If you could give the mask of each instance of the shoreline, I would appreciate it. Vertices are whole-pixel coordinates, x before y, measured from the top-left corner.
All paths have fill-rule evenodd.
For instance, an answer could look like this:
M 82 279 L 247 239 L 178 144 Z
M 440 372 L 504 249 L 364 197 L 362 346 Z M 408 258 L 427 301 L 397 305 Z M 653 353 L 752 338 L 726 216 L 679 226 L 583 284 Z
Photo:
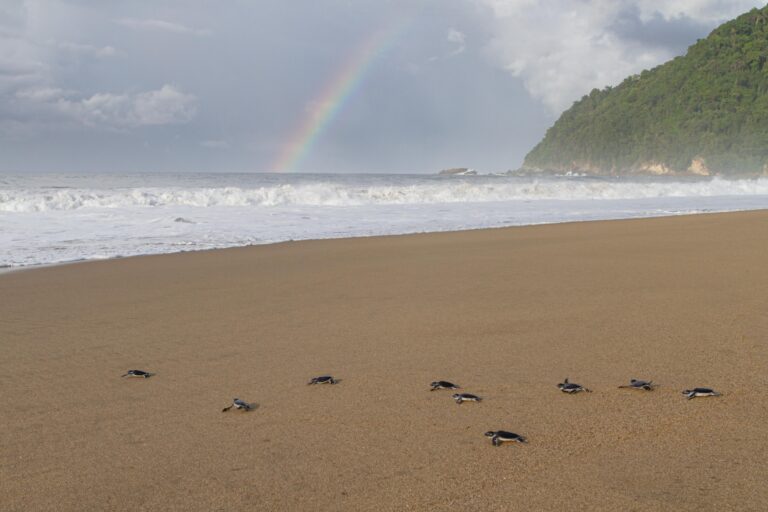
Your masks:
M 0 345 L 5 363 L 0 379 L 5 441 L 0 447 L 0 478 L 5 510 L 209 510 L 226 509 L 359 511 L 376 510 L 686 510 L 763 509 L 768 505 L 768 490 L 763 483 L 768 450 L 765 374 L 768 356 L 766 237 L 768 210 L 524 226 L 512 228 L 310 241 L 94 261 L 5 274 L 0 281 Z M 457 406 L 446 391 L 429 392 L 430 381 L 449 379 L 484 401 Z M 527 436 L 529 443 L 495 448 L 483 432 L 504 429 Z M 650 393 L 617 389 L 631 378 L 652 380 L 660 387 Z M 724 395 L 687 401 L 680 390 L 708 385 Z M 594 391 L 569 397 L 555 387 L 566 376 Z M 221 412 L 235 396 L 257 405 L 252 412 Z M 326 373 L 342 380 L 336 386 L 306 386 L 308 379 Z M 151 379 L 124 379 L 120 376 L 133 367 L 156 373 Z
M 336 240 L 345 240 L 363 238 L 394 237 L 435 234 L 444 233 L 457 233 L 488 230 L 497 230 L 554 225 L 562 225 L 586 223 L 623 221 L 708 215 L 714 215 L 753 212 L 768 211 L 768 208 L 742 209 L 720 211 L 686 212 L 682 213 L 653 215 L 638 217 L 630 217 L 603 219 L 572 220 L 529 224 L 497 226 L 491 227 L 468 228 L 456 230 L 411 232 L 387 234 L 364 235 L 345 237 L 312 238 L 289 240 L 283 240 L 258 244 L 240 245 L 170 252 L 139 254 L 106 258 L 80 259 L 76 260 L 18 266 L 10 266 L 0 267 L 0 278 L 5 275 L 22 271 L 36 270 L 46 268 L 107 261 L 153 256 L 172 255 L 257 247 L 291 243 Z

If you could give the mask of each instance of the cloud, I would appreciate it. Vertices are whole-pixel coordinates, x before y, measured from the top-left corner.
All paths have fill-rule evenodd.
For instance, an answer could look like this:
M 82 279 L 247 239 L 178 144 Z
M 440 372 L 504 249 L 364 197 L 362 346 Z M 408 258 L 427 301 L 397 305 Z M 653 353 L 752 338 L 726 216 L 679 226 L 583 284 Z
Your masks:
M 46 87 L 40 87 L 38 88 L 32 88 L 19 90 L 15 94 L 16 98 L 37 103 L 43 103 L 57 100 L 71 93 L 58 88 Z
M 25 61 L 21 59 L 15 59 L 11 56 L 10 58 L 5 56 L 0 55 L 0 79 L 12 80 L 27 79 L 38 76 L 43 68 L 44 67 L 41 63 L 33 61 Z
M 48 67 L 38 45 L 14 31 L 0 29 L 0 93 L 6 90 L 14 90 L 15 87 L 24 86 L 37 82 L 43 79 L 47 73 Z
M 50 40 L 48 43 L 58 49 L 75 53 L 88 55 L 96 57 L 110 57 L 116 55 L 116 49 L 111 46 L 105 46 L 101 47 L 85 44 L 76 43 L 67 41 L 58 41 Z
M 185 93 L 170 85 L 164 85 L 161 89 L 134 94 L 97 93 L 87 97 L 78 97 L 78 93 L 55 88 L 34 88 L 18 91 L 15 97 L 28 103 L 28 107 L 58 115 L 82 125 L 121 129 L 145 126 L 187 123 L 196 115 L 197 98 L 193 95 Z
M 464 52 L 466 48 L 466 38 L 465 34 L 455 29 L 450 29 L 447 36 L 447 39 L 449 42 L 457 44 L 457 48 L 450 53 L 449 56 L 454 56 L 460 54 Z
M 757 5 L 757 0 L 475 0 L 419 1 L 282 0 L 191 2 L 180 0 L 1 0 L 0 11 L 0 169 L 105 168 L 117 161 L 125 168 L 178 169 L 208 165 L 210 169 L 266 168 L 305 112 L 321 106 L 318 91 L 375 28 L 410 15 L 415 18 L 367 68 L 367 72 L 307 158 L 303 170 L 334 171 L 372 171 L 437 169 L 462 163 L 487 170 L 513 168 L 550 125 L 551 115 L 594 87 L 602 87 L 676 55 L 723 20 Z
M 633 5 L 638 11 L 645 22 L 659 14 L 666 19 L 685 17 L 693 19 L 705 24 L 717 24 L 723 21 L 737 16 L 755 7 L 762 7 L 766 2 L 751 0 L 636 0 L 631 1 L 623 0 L 623 3 Z
M 26 11 L 26 7 L 23 0 L 4 0 L 0 6 L 0 26 L 4 25 L 8 25 L 12 26 L 17 24 L 24 19 Z
M 136 125 L 154 125 L 184 123 L 190 121 L 196 113 L 197 98 L 193 95 L 184 93 L 169 85 L 165 85 L 160 89 L 139 94 L 133 97 L 133 110 L 131 118 Z
M 448 52 L 440 55 L 431 56 L 426 60 L 429 62 L 433 62 L 446 60 L 463 53 L 466 49 L 466 35 L 462 32 L 452 28 L 447 33 L 445 41 L 451 44 L 454 48 Z M 414 63 L 410 63 L 409 68 L 412 73 L 418 73 L 420 68 Z
M 95 58 L 101 59 L 114 56 L 117 52 L 113 45 L 99 46 L 72 41 L 65 38 L 42 37 L 29 27 L 35 24 L 28 22 L 20 9 L 17 13 L 16 24 L 12 23 L 13 19 L 10 15 L 3 20 L 3 13 L 0 9 L 0 110 L 4 99 L 3 94 L 14 95 L 16 91 L 24 88 L 49 86 L 54 80 L 53 73 L 54 69 L 70 69 L 81 62 Z
M 206 148 L 215 149 L 227 149 L 231 147 L 229 143 L 224 140 L 220 140 L 210 139 L 208 140 L 204 140 L 200 142 L 200 145 Z
M 528 92 L 541 101 L 554 113 L 558 113 L 592 89 L 617 84 L 627 76 L 657 65 L 681 53 L 686 46 L 705 34 L 716 24 L 736 16 L 761 3 L 754 0 L 736 0 L 729 2 L 718 0 L 550 0 L 543 2 L 528 0 L 473 0 L 493 14 L 492 39 L 485 50 L 493 62 L 522 80 Z M 657 38 L 647 36 L 652 33 L 662 36 Z
M 118 92 L 104 91 L 104 84 L 78 83 L 78 70 L 87 70 L 91 77 L 111 65 L 104 60 L 117 55 L 113 36 L 92 31 L 80 31 L 79 24 L 95 26 L 97 18 L 86 21 L 79 9 L 72 9 L 64 3 L 47 8 L 45 2 L 34 0 L 10 0 L 0 10 L 0 119 L 0 124 L 20 133 L 32 134 L 77 126 L 86 126 L 98 129 L 120 131 L 138 127 L 181 124 L 191 121 L 196 116 L 198 98 L 172 85 L 165 85 L 154 91 L 131 84 L 124 86 L 137 92 Z M 196 35 L 203 35 L 211 32 L 159 20 L 125 19 L 124 24 L 138 30 L 155 30 Z M 113 44 L 96 44 L 81 39 L 84 34 Z M 89 89 L 101 92 L 87 94 L 82 91 Z M 60 18 L 69 22 L 53 23 Z
M 188 27 L 178 23 L 161 20 L 153 19 L 122 18 L 114 21 L 117 23 L 130 29 L 144 31 L 153 31 L 174 33 L 181 34 L 186 34 L 198 36 L 206 36 L 211 34 L 210 29 L 200 29 Z

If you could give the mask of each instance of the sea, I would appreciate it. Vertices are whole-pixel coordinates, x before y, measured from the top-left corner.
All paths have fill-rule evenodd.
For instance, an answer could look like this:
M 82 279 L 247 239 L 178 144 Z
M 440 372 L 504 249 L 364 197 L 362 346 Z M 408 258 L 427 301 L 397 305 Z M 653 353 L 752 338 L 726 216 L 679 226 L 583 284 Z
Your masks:
M 52 174 L 0 175 L 0 265 L 3 269 L 69 262 L 274 243 L 293 240 L 359 237 L 596 220 L 653 217 L 768 208 L 768 178 L 733 180 L 718 178 L 600 178 L 580 176 L 534 177 L 499 175 L 455 176 L 391 174 L 157 173 L 153 174 Z

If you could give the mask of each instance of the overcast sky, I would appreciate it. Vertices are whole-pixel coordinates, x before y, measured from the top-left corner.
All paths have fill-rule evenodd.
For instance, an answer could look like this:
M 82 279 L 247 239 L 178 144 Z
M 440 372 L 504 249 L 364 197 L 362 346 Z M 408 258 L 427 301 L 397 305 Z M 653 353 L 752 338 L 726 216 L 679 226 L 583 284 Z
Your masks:
M 593 88 L 616 84 L 626 76 L 680 54 L 722 22 L 765 2 L 743 0 L 56 0 L 0 0 L 0 172 L 185 171 L 270 171 L 279 166 L 280 156 L 293 147 L 308 149 L 288 170 L 311 172 L 433 172 L 447 167 L 466 166 L 489 172 L 516 168 L 562 110 Z M 314 128 L 314 143 L 310 145 L 306 127 Z

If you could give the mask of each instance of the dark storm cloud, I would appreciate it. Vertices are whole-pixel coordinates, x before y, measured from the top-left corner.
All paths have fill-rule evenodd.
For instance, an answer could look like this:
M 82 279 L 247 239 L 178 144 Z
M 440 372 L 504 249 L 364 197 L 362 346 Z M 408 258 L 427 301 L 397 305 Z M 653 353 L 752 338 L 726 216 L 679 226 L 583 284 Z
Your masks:
M 635 43 L 642 47 L 661 47 L 673 54 L 680 54 L 698 39 L 706 37 L 712 29 L 711 24 L 700 22 L 685 16 L 681 16 L 668 19 L 658 12 L 654 12 L 649 19 L 644 20 L 635 5 L 620 12 L 615 22 L 610 26 L 610 30 L 623 40 Z

